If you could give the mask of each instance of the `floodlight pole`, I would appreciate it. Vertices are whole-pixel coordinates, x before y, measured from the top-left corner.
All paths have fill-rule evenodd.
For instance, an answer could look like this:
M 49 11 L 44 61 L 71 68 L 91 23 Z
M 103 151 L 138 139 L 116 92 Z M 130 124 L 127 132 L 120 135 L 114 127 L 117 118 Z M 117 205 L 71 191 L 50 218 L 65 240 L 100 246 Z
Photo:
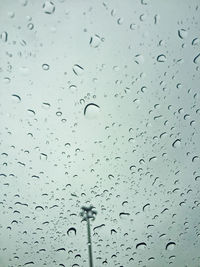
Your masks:
M 87 217 L 87 226 L 88 240 L 88 245 L 89 259 L 89 265 L 90 267 L 94 267 L 93 265 L 92 250 L 92 243 L 91 239 L 90 224 L 89 217 Z
M 82 221 L 86 221 L 87 223 L 87 227 L 88 241 L 88 245 L 89 261 L 89 267 L 94 267 L 93 263 L 92 252 L 92 242 L 91 238 L 90 223 L 90 219 L 94 220 L 95 219 L 95 215 L 97 214 L 96 210 L 93 209 L 95 208 L 91 205 L 88 207 L 83 206 L 81 209 L 82 209 L 82 210 L 80 214 L 83 219 Z

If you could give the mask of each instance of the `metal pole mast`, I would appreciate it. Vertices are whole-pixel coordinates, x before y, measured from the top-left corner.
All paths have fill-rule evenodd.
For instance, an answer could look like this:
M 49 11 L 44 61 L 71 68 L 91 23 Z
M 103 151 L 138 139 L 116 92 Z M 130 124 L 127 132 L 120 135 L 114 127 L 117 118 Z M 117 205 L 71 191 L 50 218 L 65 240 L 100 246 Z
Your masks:
M 88 207 L 83 206 L 81 209 L 82 209 L 81 214 L 80 212 L 81 217 L 83 217 L 82 221 L 86 221 L 87 223 L 87 227 L 88 241 L 88 245 L 89 261 L 89 267 L 94 267 L 93 263 L 92 252 L 92 242 L 91 238 L 90 223 L 90 219 L 94 220 L 97 213 L 94 209 L 95 208 L 91 205 Z

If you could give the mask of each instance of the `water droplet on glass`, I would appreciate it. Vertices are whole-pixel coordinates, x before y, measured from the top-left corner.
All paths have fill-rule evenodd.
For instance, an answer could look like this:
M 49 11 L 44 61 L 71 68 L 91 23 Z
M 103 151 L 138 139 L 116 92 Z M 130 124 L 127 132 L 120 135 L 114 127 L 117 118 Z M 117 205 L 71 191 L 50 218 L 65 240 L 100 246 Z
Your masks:
M 30 116 L 34 116 L 35 115 L 35 111 L 30 109 L 27 110 Z
M 136 24 L 132 23 L 131 25 L 130 23 L 130 28 L 131 30 L 135 30 L 136 28 Z
M 101 39 L 99 35 L 95 34 L 95 35 L 91 37 L 90 42 L 91 43 L 89 43 L 91 47 L 95 48 L 99 47 L 99 46 L 101 43 Z
M 160 16 L 156 14 L 154 17 L 154 24 L 158 24 L 158 22 L 160 18 Z
M 150 205 L 148 202 L 147 204 L 143 206 L 143 211 L 147 211 L 149 209 Z
M 36 205 L 35 210 L 43 210 L 45 209 L 41 206 L 37 206 Z
M 194 45 L 194 46 L 199 44 L 200 43 L 200 39 L 198 38 L 194 38 L 192 41 L 192 45 Z
M 157 62 L 165 62 L 166 60 L 166 56 L 164 54 L 160 54 L 157 58 Z
M 78 76 L 79 76 L 83 74 L 84 68 L 77 64 L 76 63 L 73 67 L 73 72 Z
M 75 85 L 70 85 L 69 88 L 71 91 L 71 92 L 75 92 L 77 90 L 77 86 Z
M 43 64 L 42 66 L 43 70 L 46 70 L 44 71 L 49 70 L 49 65 L 47 64 Z
M 57 116 L 61 116 L 62 114 L 62 112 L 61 111 L 57 111 L 56 114 Z
M 118 216 L 122 219 L 123 218 L 129 217 L 128 216 L 131 214 L 127 212 L 122 212 L 118 214 L 120 215 Z
M 135 57 L 135 62 L 138 64 L 143 64 L 144 63 L 144 59 L 143 55 L 139 54 L 138 53 Z
M 3 42 L 7 42 L 8 38 L 8 33 L 5 31 L 1 33 L 1 36 L 0 36 Z
M 139 249 L 144 250 L 147 246 L 148 245 L 144 242 L 140 242 L 142 243 L 138 243 L 136 246 L 136 249 Z
M 7 14 L 9 18 L 14 18 L 15 14 L 13 11 L 9 11 Z
M 123 23 L 124 19 L 122 18 L 118 18 L 117 22 L 119 26 L 120 25 Z
M 55 6 L 53 2 L 49 1 L 45 1 L 45 4 L 44 2 L 43 7 L 44 13 L 49 14 L 51 14 L 55 12 Z
M 166 249 L 167 250 L 173 250 L 174 249 L 176 244 L 174 243 L 176 242 L 169 242 L 168 244 L 167 242 Z
M 47 102 L 43 102 L 42 105 L 43 108 L 45 109 L 49 109 L 51 105 L 48 103 Z
M 196 64 L 200 64 L 200 52 L 193 60 L 194 63 Z
M 31 30 L 34 28 L 34 24 L 33 23 L 29 23 L 27 26 L 28 29 Z
M 180 147 L 181 141 L 180 139 L 176 139 L 172 144 L 173 147 L 175 148 Z
M 43 153 L 40 153 L 40 159 L 43 160 L 47 160 L 47 154 Z
M 68 236 L 72 236 L 76 235 L 76 228 L 72 227 L 67 230 L 67 234 Z
M 4 77 L 3 81 L 5 84 L 9 84 L 11 81 L 12 80 L 8 77 Z
M 187 36 L 187 31 L 185 29 L 182 29 L 178 30 L 178 36 L 182 39 L 186 38 Z
M 100 107 L 96 104 L 92 103 L 90 103 L 86 105 L 84 109 L 84 114 L 86 118 L 90 119 L 97 118 L 100 111 Z
M 21 97 L 19 95 L 13 94 L 12 96 L 14 101 L 18 103 L 21 102 Z

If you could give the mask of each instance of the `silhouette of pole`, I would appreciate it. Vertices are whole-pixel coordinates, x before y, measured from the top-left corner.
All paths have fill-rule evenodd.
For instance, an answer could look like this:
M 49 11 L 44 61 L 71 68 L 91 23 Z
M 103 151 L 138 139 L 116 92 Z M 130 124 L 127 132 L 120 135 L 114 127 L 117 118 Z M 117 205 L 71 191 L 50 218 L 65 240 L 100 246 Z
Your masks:
M 81 207 L 82 210 L 80 214 L 81 216 L 82 217 L 83 217 L 82 221 L 86 221 L 87 223 L 87 227 L 88 241 L 88 245 L 89 261 L 89 267 L 94 267 L 93 263 L 92 250 L 92 242 L 91 238 L 90 223 L 90 219 L 94 220 L 95 218 L 95 214 L 96 216 L 97 212 L 91 204 L 89 207 L 84 207 L 86 206 Z

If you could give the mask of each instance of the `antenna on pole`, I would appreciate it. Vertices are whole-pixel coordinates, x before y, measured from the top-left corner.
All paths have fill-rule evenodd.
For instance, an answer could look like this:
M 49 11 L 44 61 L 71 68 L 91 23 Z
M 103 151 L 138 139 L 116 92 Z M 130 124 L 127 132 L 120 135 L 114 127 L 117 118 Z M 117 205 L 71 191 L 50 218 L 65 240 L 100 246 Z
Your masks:
M 81 208 L 82 212 L 81 210 L 80 216 L 83 218 L 82 221 L 86 221 L 87 223 L 87 228 L 88 240 L 88 244 L 89 260 L 89 267 L 94 267 L 93 263 L 92 252 L 92 244 L 90 228 L 90 219 L 94 220 L 96 215 L 97 215 L 97 211 L 96 211 L 94 206 L 90 205 L 89 207 L 83 206 Z

